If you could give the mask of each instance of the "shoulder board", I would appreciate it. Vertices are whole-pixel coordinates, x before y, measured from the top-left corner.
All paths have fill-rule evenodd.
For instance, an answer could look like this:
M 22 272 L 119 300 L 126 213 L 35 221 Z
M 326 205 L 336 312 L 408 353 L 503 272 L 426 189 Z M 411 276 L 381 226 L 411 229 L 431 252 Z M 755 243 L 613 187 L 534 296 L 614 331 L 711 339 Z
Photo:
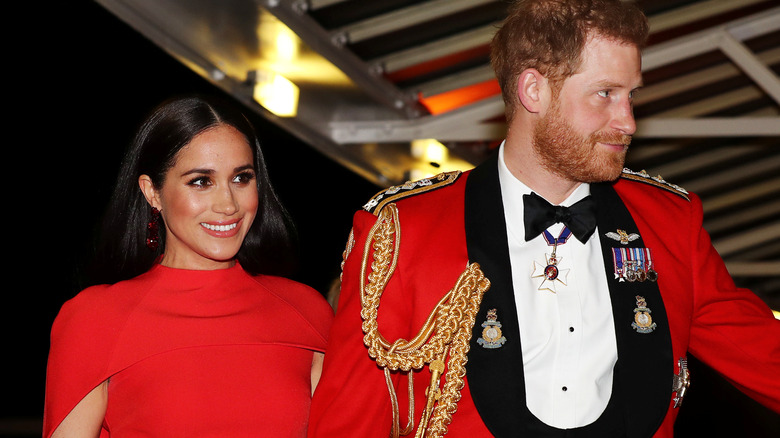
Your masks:
M 640 182 L 664 189 L 680 196 L 689 201 L 690 201 L 687 191 L 681 187 L 665 181 L 660 175 L 653 177 L 648 174 L 645 170 L 638 172 L 625 168 L 624 168 L 621 176 L 622 178 Z
M 458 179 L 462 172 L 460 171 L 452 171 L 438 174 L 432 177 L 422 179 L 415 181 L 409 181 L 401 185 L 391 187 L 378 193 L 367 202 L 363 207 L 363 209 L 376 215 L 388 204 L 399 200 L 408 197 L 434 190 L 447 186 L 453 183 Z

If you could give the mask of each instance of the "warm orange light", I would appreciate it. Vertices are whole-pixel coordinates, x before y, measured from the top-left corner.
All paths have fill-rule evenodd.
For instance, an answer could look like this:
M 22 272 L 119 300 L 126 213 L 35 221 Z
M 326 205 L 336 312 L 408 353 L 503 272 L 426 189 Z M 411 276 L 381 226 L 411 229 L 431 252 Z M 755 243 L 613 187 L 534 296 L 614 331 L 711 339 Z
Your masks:
M 420 102 L 428 109 L 431 114 L 440 114 L 478 101 L 501 93 L 497 80 L 493 79 L 469 86 L 425 98 L 420 96 Z

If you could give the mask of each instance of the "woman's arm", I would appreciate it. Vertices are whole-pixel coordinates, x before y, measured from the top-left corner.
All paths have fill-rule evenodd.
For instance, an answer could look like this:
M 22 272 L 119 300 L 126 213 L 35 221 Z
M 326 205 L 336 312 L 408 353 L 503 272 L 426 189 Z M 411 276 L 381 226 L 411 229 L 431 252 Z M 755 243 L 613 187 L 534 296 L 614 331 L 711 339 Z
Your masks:
M 108 381 L 104 381 L 87 394 L 64 419 L 53 433 L 51 438 L 95 438 L 99 436 L 106 411 L 108 395 Z M 314 372 L 314 369 L 312 375 L 312 380 Z
M 311 372 L 311 390 L 313 394 L 319 381 L 321 376 L 324 357 L 324 354 L 319 352 L 314 352 L 313 356 Z

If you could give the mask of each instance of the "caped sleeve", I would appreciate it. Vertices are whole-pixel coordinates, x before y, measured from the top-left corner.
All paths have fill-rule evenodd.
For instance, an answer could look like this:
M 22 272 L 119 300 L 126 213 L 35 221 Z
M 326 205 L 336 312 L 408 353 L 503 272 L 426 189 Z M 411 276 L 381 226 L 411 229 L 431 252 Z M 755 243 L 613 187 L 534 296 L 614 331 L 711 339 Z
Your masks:
M 97 286 L 85 290 L 63 305 L 53 324 L 51 335 L 51 343 L 47 367 L 43 436 L 49 437 L 80 400 L 99 384 L 108 378 L 107 371 L 117 329 L 116 321 L 122 316 L 114 314 L 103 304 L 106 286 Z
M 296 327 L 296 331 L 285 331 L 277 335 L 281 337 L 276 341 L 296 344 L 314 351 L 325 352 L 329 334 L 334 315 L 333 309 L 319 292 L 308 286 L 286 278 L 270 276 L 259 276 L 254 279 L 269 292 L 285 303 L 288 307 L 291 317 L 295 316 L 298 321 L 289 320 L 289 324 Z

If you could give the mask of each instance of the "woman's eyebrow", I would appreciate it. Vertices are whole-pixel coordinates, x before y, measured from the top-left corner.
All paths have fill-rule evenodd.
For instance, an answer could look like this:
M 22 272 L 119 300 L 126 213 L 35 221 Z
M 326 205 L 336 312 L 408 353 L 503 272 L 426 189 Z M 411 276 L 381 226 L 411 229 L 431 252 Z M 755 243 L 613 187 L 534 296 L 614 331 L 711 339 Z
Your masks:
M 234 172 L 236 173 L 241 172 L 247 170 L 254 170 L 254 166 L 250 164 L 246 164 L 248 165 L 245 165 L 234 168 Z
M 209 175 L 214 173 L 216 172 L 212 169 L 196 168 L 187 171 L 181 174 L 181 176 L 185 176 L 193 174 L 209 174 Z

